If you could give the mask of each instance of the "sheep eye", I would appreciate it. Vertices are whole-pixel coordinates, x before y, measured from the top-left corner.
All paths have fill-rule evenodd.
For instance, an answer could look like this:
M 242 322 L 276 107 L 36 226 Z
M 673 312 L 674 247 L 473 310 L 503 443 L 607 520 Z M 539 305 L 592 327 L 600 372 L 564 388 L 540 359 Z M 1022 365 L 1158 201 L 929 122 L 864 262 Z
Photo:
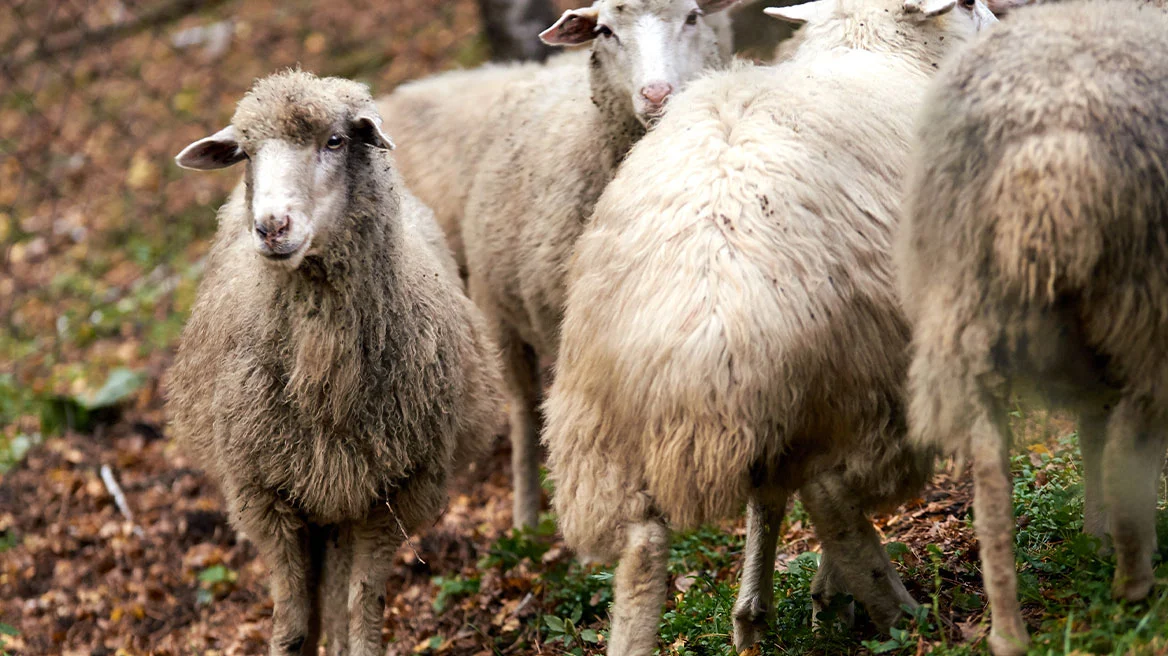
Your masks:
M 693 26 L 697 24 L 698 16 L 699 15 L 697 11 L 694 11 L 689 14 L 686 19 L 685 24 L 688 26 Z
M 332 150 L 336 150 L 342 147 L 345 142 L 344 136 L 337 134 L 332 134 L 326 142 L 326 148 Z
M 608 27 L 604 25 L 600 25 L 594 30 L 599 34 L 607 38 L 612 38 L 613 34 L 612 30 Z
M 976 4 L 976 0 L 961 0 L 961 5 L 966 8 L 970 9 L 974 8 L 975 4 Z

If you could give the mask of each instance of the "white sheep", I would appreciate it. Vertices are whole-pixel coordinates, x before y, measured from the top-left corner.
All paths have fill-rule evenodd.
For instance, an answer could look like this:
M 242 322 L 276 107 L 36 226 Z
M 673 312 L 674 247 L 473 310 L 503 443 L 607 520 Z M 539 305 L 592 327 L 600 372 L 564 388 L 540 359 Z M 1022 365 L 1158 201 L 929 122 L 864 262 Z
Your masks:
M 427 210 L 407 194 L 386 153 L 391 146 L 366 88 L 350 81 L 292 71 L 260 79 L 240 102 L 229 127 L 188 146 L 175 159 L 184 168 L 207 170 L 247 161 L 244 179 L 219 213 L 219 231 L 168 383 L 168 408 L 176 438 L 223 489 L 231 523 L 255 543 L 270 570 L 274 609 L 270 654 L 315 654 L 322 627 L 332 654 L 380 656 L 385 587 L 394 552 L 409 532 L 433 522 L 445 501 L 447 478 L 456 466 L 479 453 L 502 422 L 499 366 L 476 310 L 462 292 L 455 267 Z
M 1082 0 L 1018 9 L 1003 25 L 942 68 L 921 113 L 904 223 L 898 236 L 897 259 L 906 310 L 913 322 L 915 355 L 909 372 L 910 426 L 915 440 L 972 456 L 975 487 L 974 515 L 986 589 L 992 611 L 991 650 L 998 655 L 1025 653 L 1029 639 L 1017 600 L 1009 455 L 1008 401 L 1012 391 L 1036 390 L 1078 412 L 1086 482 L 1085 530 L 1103 539 L 1110 532 L 1118 559 L 1112 594 L 1131 601 L 1145 598 L 1154 582 L 1156 487 L 1166 444 L 1165 415 L 1168 401 L 1168 139 L 1163 113 L 1168 104 L 1168 13 L 1133 0 Z
M 555 357 L 565 287 L 564 274 L 569 254 L 595 202 L 627 151 L 663 111 L 671 94 L 707 68 L 725 64 L 730 58 L 729 20 L 722 12 L 738 0 L 599 0 L 590 7 L 566 12 L 542 37 L 557 46 L 592 42 L 589 64 L 552 66 L 507 89 L 507 98 L 497 106 L 492 124 L 508 124 L 508 131 L 497 134 L 483 156 L 468 199 L 463 226 L 471 296 L 483 310 L 501 348 L 511 404 L 511 433 L 514 486 L 514 521 L 517 526 L 535 524 L 540 502 L 538 437 L 540 422 L 538 409 L 542 393 L 538 359 Z
M 506 97 L 509 86 L 526 79 L 549 66 L 569 65 L 585 66 L 588 56 L 587 50 L 572 50 L 552 57 L 544 64 L 533 62 L 484 65 L 476 68 L 453 70 L 406 83 L 376 100 L 378 110 L 387 125 L 393 126 L 396 146 L 394 153 L 395 164 L 413 193 L 434 212 L 436 221 L 445 234 L 454 257 L 464 277 L 466 264 L 461 229 L 462 217 L 471 185 L 484 149 L 490 144 L 493 136 L 508 131 L 507 116 L 494 117 L 499 124 L 492 123 L 493 109 Z
M 852 593 L 886 629 L 911 602 L 864 513 L 915 493 L 929 472 L 928 457 L 907 448 L 902 391 L 910 335 L 893 284 L 891 248 L 914 115 L 930 76 L 944 54 L 995 20 L 982 3 L 950 0 L 823 0 L 767 12 L 804 25 L 792 58 L 774 67 L 742 66 L 698 80 L 673 100 L 664 118 L 629 154 L 598 203 L 571 260 L 557 373 L 544 408 L 555 509 L 568 544 L 587 558 L 620 561 L 615 575 L 610 654 L 651 654 L 668 585 L 666 572 L 670 527 L 684 529 L 749 510 L 746 561 L 734 616 L 735 648 L 743 650 L 758 639 L 772 605 L 774 550 L 787 498 L 798 489 L 817 527 L 827 561 L 816 591 Z

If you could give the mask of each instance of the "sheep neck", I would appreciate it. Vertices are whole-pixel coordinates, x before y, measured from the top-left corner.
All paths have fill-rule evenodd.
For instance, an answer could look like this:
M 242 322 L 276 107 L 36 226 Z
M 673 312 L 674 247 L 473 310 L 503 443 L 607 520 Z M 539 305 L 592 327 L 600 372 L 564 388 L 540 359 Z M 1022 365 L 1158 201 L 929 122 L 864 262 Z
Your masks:
M 287 391 L 297 404 L 326 425 L 343 426 L 363 397 L 360 393 L 364 370 L 369 366 L 380 366 L 387 351 L 395 346 L 385 339 L 390 333 L 388 321 L 406 321 L 410 313 L 393 310 L 405 300 L 391 292 L 399 288 L 401 255 L 397 237 L 400 198 L 390 182 L 369 176 L 355 178 L 349 188 L 349 203 L 324 252 L 307 258 L 275 292 L 276 319 L 291 336 L 286 345 Z
M 615 168 L 636 143 L 646 134 L 646 129 L 637 116 L 627 95 L 618 90 L 605 76 L 605 69 L 594 51 L 590 60 L 590 76 L 591 98 L 598 111 L 605 145 L 606 164 Z

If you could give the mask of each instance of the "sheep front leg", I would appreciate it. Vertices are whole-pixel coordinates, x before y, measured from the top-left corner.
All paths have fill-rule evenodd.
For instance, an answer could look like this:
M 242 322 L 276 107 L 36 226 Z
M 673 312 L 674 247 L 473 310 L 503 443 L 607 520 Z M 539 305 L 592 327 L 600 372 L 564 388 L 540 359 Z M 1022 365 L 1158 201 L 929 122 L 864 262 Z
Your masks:
M 237 525 L 257 547 L 261 558 L 270 570 L 270 587 L 274 605 L 272 634 L 269 650 L 270 656 L 298 656 L 304 652 L 310 637 L 310 622 L 312 613 L 310 593 L 310 562 L 307 529 L 304 521 L 293 509 L 265 490 L 247 487 L 238 494 L 230 495 L 231 505 L 230 510 L 235 517 Z M 312 647 L 315 655 L 315 643 Z
M 612 623 L 607 653 L 611 656 L 651 656 L 657 647 L 657 633 L 663 607 L 668 591 L 668 574 L 667 569 L 670 541 L 669 529 L 659 520 L 651 520 L 628 526 L 626 537 L 626 544 L 621 553 L 614 579 L 614 601 L 612 607 Z
M 539 441 L 542 421 L 539 409 L 542 393 L 538 356 L 530 345 L 526 344 L 512 331 L 505 327 L 501 330 L 509 334 L 499 340 L 505 365 L 505 376 L 510 396 L 510 438 L 512 450 L 513 494 L 513 527 L 533 527 L 537 525 L 541 499 L 541 489 L 539 475 L 541 456 Z
M 1101 541 L 1101 551 L 1107 552 L 1107 531 L 1108 521 L 1105 502 L 1103 463 L 1104 449 L 1107 442 L 1106 434 L 1108 413 L 1094 409 L 1081 413 L 1079 435 L 1084 471 L 1084 532 Z
M 370 516 L 367 521 L 352 526 L 352 558 L 349 579 L 347 608 L 348 616 L 349 656 L 381 656 L 384 652 L 381 641 L 381 632 L 384 620 L 386 585 L 395 553 L 406 537 L 385 509 Z
M 1010 435 L 1005 414 L 998 403 L 983 400 L 983 405 L 973 423 L 970 436 L 973 465 L 975 530 L 978 540 L 984 582 L 991 609 L 991 630 L 989 645 L 994 656 L 1011 656 L 1025 654 L 1030 641 L 1018 603 L 1014 547 L 1014 520 L 1012 512 L 1012 484 L 1009 466 Z
M 864 605 L 876 626 L 886 633 L 902 616 L 902 604 L 915 608 L 917 604 L 904 587 L 863 507 L 857 501 L 858 495 L 849 489 L 840 471 L 832 470 L 821 475 L 799 491 L 821 542 L 828 569 L 825 573 L 824 585 L 830 580 L 851 594 Z
M 1107 439 L 1104 456 L 1105 500 L 1110 516 L 1110 525 L 1117 565 L 1112 591 L 1115 597 L 1133 601 L 1141 600 L 1147 596 L 1154 582 L 1152 556 L 1156 548 L 1155 520 L 1158 482 L 1165 451 L 1165 429 L 1153 425 L 1136 400 L 1124 399 L 1117 407 L 1108 426 Z
M 760 641 L 773 611 L 775 554 L 779 532 L 786 504 L 786 495 L 776 502 L 768 504 L 756 496 L 750 499 L 747 509 L 747 534 L 743 569 L 739 591 L 733 611 L 734 643 L 737 652 L 741 652 Z

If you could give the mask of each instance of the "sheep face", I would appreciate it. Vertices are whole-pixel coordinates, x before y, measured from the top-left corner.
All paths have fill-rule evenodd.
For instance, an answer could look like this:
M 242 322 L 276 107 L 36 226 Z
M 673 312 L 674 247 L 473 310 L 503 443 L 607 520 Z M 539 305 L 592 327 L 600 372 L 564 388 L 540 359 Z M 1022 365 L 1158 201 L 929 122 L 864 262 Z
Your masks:
M 308 256 L 327 248 L 329 232 L 336 228 L 347 208 L 352 179 L 360 167 L 368 165 L 368 148 L 391 149 L 394 145 L 380 129 L 381 121 L 364 86 L 334 78 L 321 79 L 306 73 L 294 72 L 262 79 L 241 102 L 231 125 L 215 134 L 192 143 L 175 158 L 179 166 L 199 170 L 217 169 L 247 160 L 246 180 L 249 237 L 258 253 L 268 261 L 293 271 Z
M 739 0 L 599 0 L 590 7 L 566 11 L 559 20 L 540 35 L 544 42 L 553 45 L 575 45 L 592 42 L 592 60 L 607 85 L 628 100 L 631 109 L 642 123 L 647 125 L 660 117 L 671 94 L 708 67 L 722 63 L 730 57 L 720 21 L 725 19 L 713 15 L 735 4 Z

